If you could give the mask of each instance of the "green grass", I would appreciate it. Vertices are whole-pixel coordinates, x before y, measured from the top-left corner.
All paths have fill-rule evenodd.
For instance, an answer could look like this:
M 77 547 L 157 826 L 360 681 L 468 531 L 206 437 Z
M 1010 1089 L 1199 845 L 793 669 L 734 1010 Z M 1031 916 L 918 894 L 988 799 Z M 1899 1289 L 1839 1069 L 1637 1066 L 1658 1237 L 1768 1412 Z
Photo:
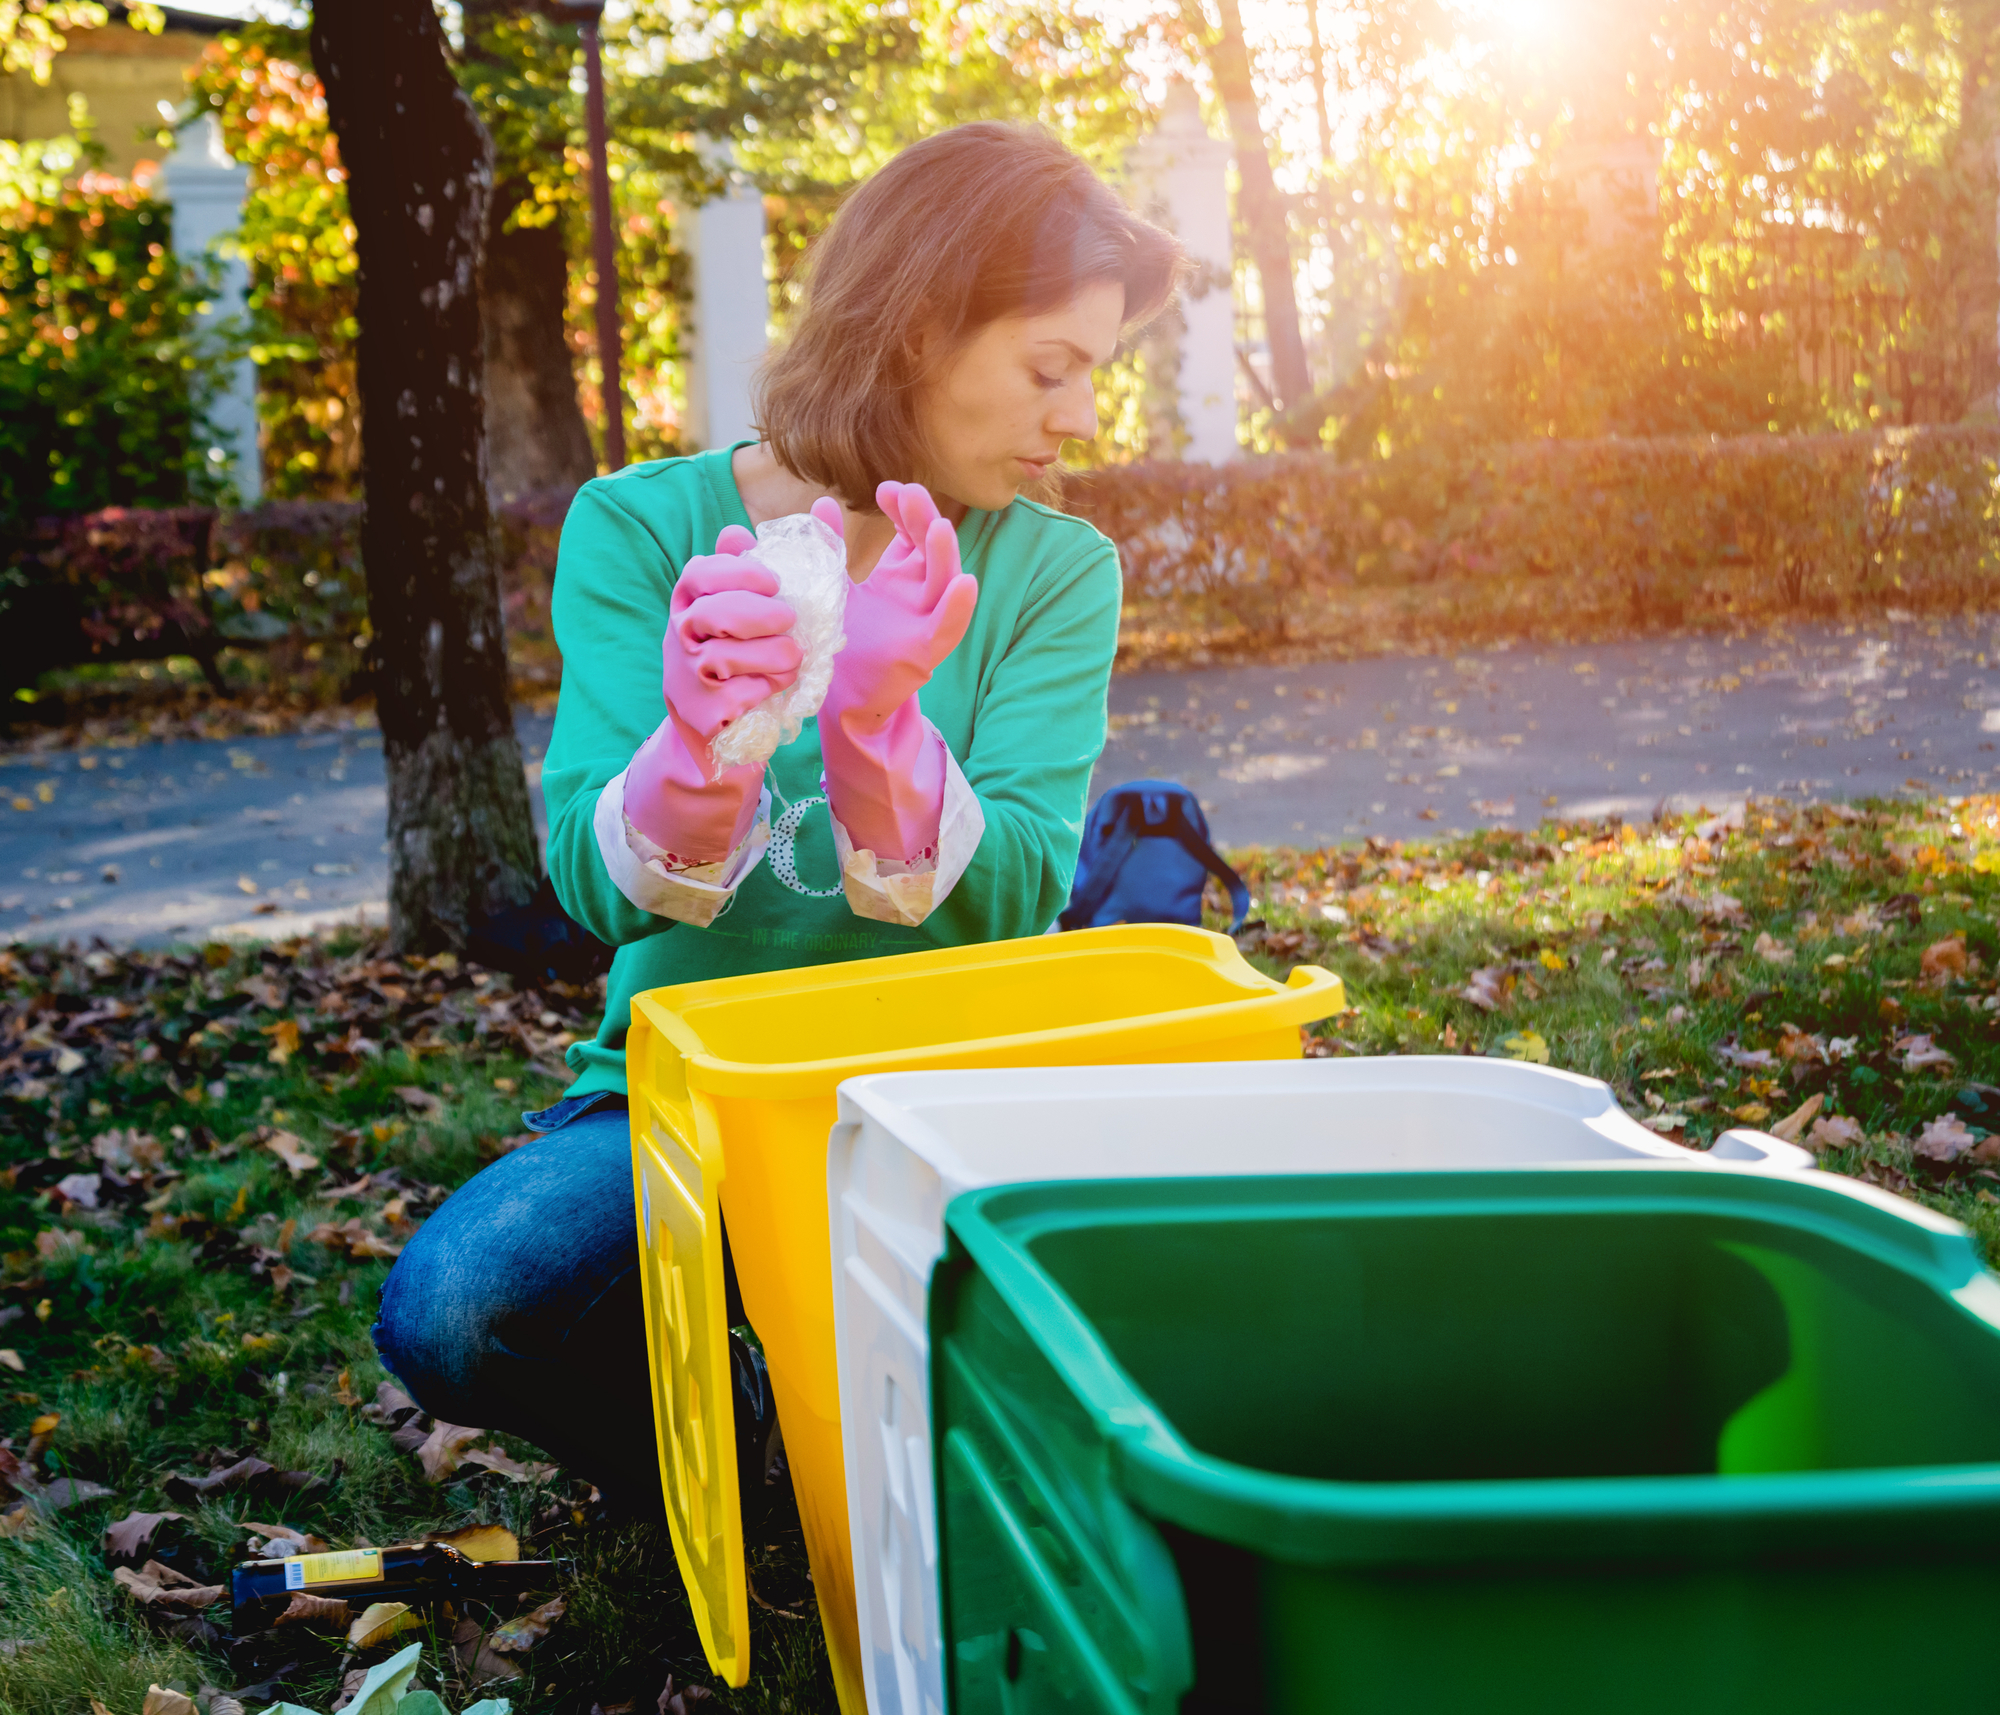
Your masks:
M 1733 1124 L 1767 1128 L 1818 1095 L 1821 1117 L 1852 1119 L 1860 1139 L 1819 1149 L 1820 1166 L 1880 1183 L 1961 1220 L 2000 1259 L 2000 1173 L 1966 1155 L 1944 1163 L 1912 1149 L 1927 1122 L 1955 1113 L 1976 1138 L 2000 1125 L 2000 1000 L 1993 999 L 2000 952 L 2000 799 L 1976 798 L 1831 809 L 1752 804 L 1745 827 L 1698 841 L 1693 817 L 1641 825 L 1547 825 L 1533 834 L 1488 833 L 1430 844 L 1239 854 L 1269 930 L 1247 939 L 1256 962 L 1275 973 L 1296 962 L 1318 962 L 1344 977 L 1352 1010 L 1315 1031 L 1312 1053 L 1546 1053 L 1551 1064 L 1606 1080 L 1634 1116 L 1681 1115 L 1669 1134 L 1702 1148 Z M 1968 968 L 1940 982 L 1922 972 L 1925 948 L 1962 938 Z M 1952 1057 L 1950 1064 L 1910 1069 L 1899 1043 L 1923 1034 Z M 1487 985 L 1492 1011 L 1466 995 L 1479 970 L 1504 972 Z M 1734 1064 L 1721 1050 L 1771 1054 L 1770 1067 Z M 1758 955 L 1759 937 L 1769 936 L 1788 963 Z M 1861 909 L 1872 908 L 1882 926 L 1854 933 Z
M 246 1540 L 243 1521 L 295 1524 L 339 1544 L 396 1542 L 473 1521 L 507 1524 L 530 1553 L 568 1557 L 567 1615 L 502 1694 L 524 1715 L 652 1706 L 665 1682 L 709 1684 L 667 1543 L 655 1529 L 598 1522 L 574 1477 L 527 1485 L 468 1468 L 436 1486 L 359 1411 L 383 1377 L 366 1332 L 388 1263 L 313 1242 L 317 1225 L 354 1219 L 392 1245 L 519 1130 L 519 1113 L 557 1095 L 564 1041 L 594 1026 L 600 993 L 559 987 L 529 995 L 449 961 L 390 961 L 371 940 L 161 955 L 18 949 L 0 956 L 0 1336 L 23 1368 L 0 1372 L 0 1438 L 20 1457 L 42 1418 L 59 1418 L 36 1454 L 42 1476 L 72 1475 L 113 1490 L 0 1542 L 0 1710 L 9 1715 L 137 1715 L 147 1685 L 235 1684 L 214 1645 L 164 1634 L 114 1588 L 103 1554 L 102 1527 L 131 1509 L 190 1512 L 174 1544 L 184 1568 L 219 1578 Z M 1931 1160 L 1912 1147 L 1927 1123 L 1955 1112 L 1975 1135 L 2000 1128 L 2000 1011 L 1990 1009 L 2000 957 L 2000 800 L 1871 805 L 1855 813 L 1753 806 L 1745 829 L 1696 839 L 1694 824 L 1562 826 L 1408 846 L 1241 855 L 1265 924 L 1244 945 L 1271 972 L 1312 960 L 1344 976 L 1353 1010 L 1312 1033 L 1312 1053 L 1531 1053 L 1610 1082 L 1630 1111 L 1701 1147 L 1732 1123 L 1772 1124 L 1812 1096 L 1859 1132 L 1820 1158 L 1960 1218 L 2000 1255 L 2000 1174 L 1971 1157 Z M 717 1706 L 742 1711 L 828 1711 L 834 1706 L 797 1541 L 758 1551 L 753 1581 L 779 1613 L 753 1608 L 755 1678 Z M 162 1484 L 224 1455 L 252 1454 L 326 1479 L 302 1497 L 173 1507 Z M 156 1141 L 96 1211 L 64 1202 L 55 1185 L 123 1157 L 105 1135 L 136 1131 Z M 303 1639 L 284 1695 L 324 1710 L 349 1663 L 336 1641 Z M 429 1640 L 423 1681 L 457 1709 L 479 1692 L 442 1638 Z M 294 1176 L 263 1141 L 274 1126 L 298 1137 L 321 1163 Z M 1924 950 L 1959 937 L 1966 969 L 1926 978 Z M 1905 1069 L 1915 1034 L 1950 1053 L 1950 1066 Z M 1773 1054 L 1771 1067 L 1736 1065 L 1724 1052 Z M 1783 964 L 1755 951 L 1763 934 L 1793 955 Z M 1466 997 L 1482 970 L 1491 1011 Z M 1881 926 L 1853 934 L 1865 906 Z M 370 1190 L 332 1199 L 367 1173 Z
M 13 949 L 0 971 L 0 1344 L 18 1354 L 21 1373 L 0 1372 L 0 1433 L 19 1455 L 42 1417 L 59 1418 L 38 1461 L 44 1478 L 67 1474 L 113 1490 L 0 1543 L 0 1709 L 11 1715 L 86 1715 L 94 1697 L 114 1715 L 137 1715 L 147 1685 L 237 1684 L 219 1647 L 167 1637 L 113 1586 L 103 1552 L 103 1526 L 132 1509 L 190 1514 L 170 1535 L 183 1569 L 220 1583 L 248 1540 L 243 1521 L 300 1526 L 338 1545 L 405 1541 L 474 1521 L 509 1525 L 530 1555 L 567 1558 L 566 1616 L 513 1682 L 491 1688 L 525 1714 L 631 1703 L 648 1715 L 670 1671 L 678 1686 L 710 1682 L 663 1531 L 595 1521 L 588 1485 L 564 1474 L 539 1485 L 466 1468 L 438 1486 L 358 1412 L 385 1376 L 367 1335 L 387 1261 L 312 1242 L 315 1227 L 352 1219 L 391 1245 L 521 1129 L 519 1114 L 560 1094 L 559 1053 L 569 1035 L 593 1029 L 602 991 L 558 987 L 530 995 L 450 961 L 390 961 L 373 942 L 346 941 L 163 956 Z M 751 1712 L 832 1707 L 816 1621 L 760 1612 L 753 1621 L 759 1674 L 726 1705 Z M 326 1479 L 303 1496 L 176 1505 L 162 1489 L 171 1473 L 202 1474 L 219 1454 L 249 1454 Z M 282 1695 L 324 1710 L 348 1666 L 340 1639 L 301 1637 Z M 91 1146 L 132 1130 L 145 1135 L 126 1186 L 102 1183 L 98 1210 L 67 1204 L 52 1186 L 106 1165 Z M 758 1551 L 758 1586 L 811 1609 L 796 1541 Z M 476 1694 L 445 1640 L 429 1641 L 422 1680 L 456 1709 Z M 274 1127 L 295 1135 L 322 1163 L 295 1176 L 263 1141 Z M 326 1194 L 366 1175 L 377 1183 L 342 1200 Z M 436 1108 L 399 1093 L 430 1091 Z

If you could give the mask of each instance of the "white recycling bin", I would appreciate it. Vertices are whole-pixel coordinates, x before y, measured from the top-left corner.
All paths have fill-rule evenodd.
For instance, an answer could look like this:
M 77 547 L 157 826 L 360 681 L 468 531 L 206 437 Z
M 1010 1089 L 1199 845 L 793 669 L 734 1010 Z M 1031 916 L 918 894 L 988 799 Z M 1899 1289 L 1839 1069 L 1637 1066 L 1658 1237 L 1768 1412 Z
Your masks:
M 829 1144 L 828 1184 L 841 1413 L 864 1675 L 870 1715 L 942 1715 L 944 1704 L 926 1320 L 929 1279 L 943 1248 L 945 1206 L 960 1193 L 989 1185 L 1065 1179 L 1452 1170 L 1649 1158 L 1705 1169 L 1711 1157 L 1661 1138 L 1626 1115 L 1605 1083 L 1544 1067 L 1476 1057 L 1415 1057 L 890 1073 L 842 1083 Z M 1734 1129 L 1716 1140 L 1713 1157 L 1787 1172 L 1810 1166 L 1810 1153 L 1764 1134 Z

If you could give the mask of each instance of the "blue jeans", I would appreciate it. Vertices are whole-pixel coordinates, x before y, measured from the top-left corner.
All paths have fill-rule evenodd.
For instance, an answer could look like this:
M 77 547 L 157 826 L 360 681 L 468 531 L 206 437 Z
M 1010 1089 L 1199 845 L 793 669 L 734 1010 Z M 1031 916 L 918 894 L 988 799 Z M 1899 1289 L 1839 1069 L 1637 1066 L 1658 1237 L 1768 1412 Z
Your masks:
M 551 1129 L 487 1167 L 449 1197 L 409 1243 L 384 1284 L 373 1338 L 384 1363 L 424 1410 L 442 1420 L 517 1434 L 588 1480 L 619 1508 L 651 1516 L 662 1511 L 639 1273 L 628 1114 L 623 1104 L 580 1097 L 530 1117 Z

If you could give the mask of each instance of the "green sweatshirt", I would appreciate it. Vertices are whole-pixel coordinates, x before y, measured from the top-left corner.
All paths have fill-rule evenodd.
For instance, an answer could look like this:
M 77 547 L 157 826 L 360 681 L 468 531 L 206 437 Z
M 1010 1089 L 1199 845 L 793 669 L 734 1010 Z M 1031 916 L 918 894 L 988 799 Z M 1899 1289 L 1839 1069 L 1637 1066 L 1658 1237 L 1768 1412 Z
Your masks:
M 633 995 L 660 985 L 1041 934 L 1065 905 L 1078 853 L 1090 774 L 1101 750 L 1121 603 L 1116 548 L 1090 525 L 1020 499 L 999 512 L 971 511 L 958 529 L 964 569 L 978 580 L 981 595 L 968 633 L 919 695 L 922 710 L 943 736 L 979 801 L 986 825 L 975 856 L 955 888 L 919 929 L 862 919 L 847 907 L 835 854 L 815 722 L 774 755 L 766 775 L 772 792 L 772 845 L 725 913 L 703 928 L 653 915 L 630 903 L 610 880 L 592 827 L 596 800 L 662 720 L 661 651 L 675 579 L 689 557 L 710 553 L 722 527 L 750 523 L 731 475 L 732 448 L 634 466 L 582 488 L 562 530 L 552 616 L 565 670 L 556 724 L 541 776 L 548 817 L 548 871 L 567 912 L 616 951 L 599 1034 L 567 1049 L 576 1095 L 625 1088 L 624 1049 Z

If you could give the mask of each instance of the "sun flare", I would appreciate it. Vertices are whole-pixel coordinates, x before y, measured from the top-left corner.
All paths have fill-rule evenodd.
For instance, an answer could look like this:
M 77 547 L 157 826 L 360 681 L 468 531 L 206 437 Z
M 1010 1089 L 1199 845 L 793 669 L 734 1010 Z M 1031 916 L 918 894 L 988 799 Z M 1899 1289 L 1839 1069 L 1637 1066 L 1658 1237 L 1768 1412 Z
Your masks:
M 1555 0 L 1485 0 L 1485 10 L 1499 33 L 1518 39 L 1526 40 L 1544 37 L 1552 31 L 1556 23 L 1558 8 Z

